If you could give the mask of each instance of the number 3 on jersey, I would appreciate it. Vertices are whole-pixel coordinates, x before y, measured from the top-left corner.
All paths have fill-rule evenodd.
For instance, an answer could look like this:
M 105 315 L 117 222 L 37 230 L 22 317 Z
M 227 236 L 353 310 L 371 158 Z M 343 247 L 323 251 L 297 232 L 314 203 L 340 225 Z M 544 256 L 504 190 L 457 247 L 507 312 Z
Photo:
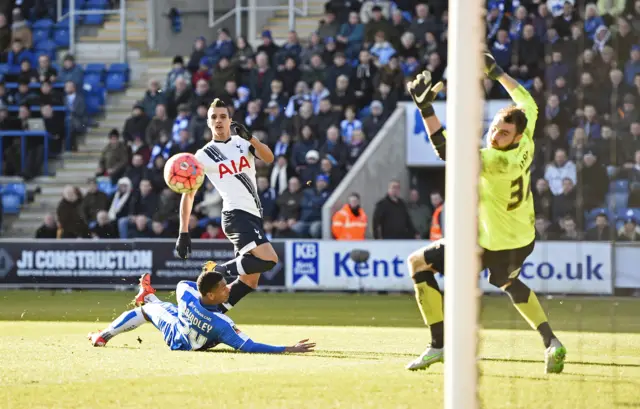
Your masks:
M 525 188 L 526 190 L 526 198 L 528 199 L 531 193 L 530 184 L 530 169 L 531 165 L 528 166 L 524 174 L 520 176 L 516 179 L 511 182 L 511 200 L 507 207 L 507 211 L 511 211 L 517 209 L 525 198 Z

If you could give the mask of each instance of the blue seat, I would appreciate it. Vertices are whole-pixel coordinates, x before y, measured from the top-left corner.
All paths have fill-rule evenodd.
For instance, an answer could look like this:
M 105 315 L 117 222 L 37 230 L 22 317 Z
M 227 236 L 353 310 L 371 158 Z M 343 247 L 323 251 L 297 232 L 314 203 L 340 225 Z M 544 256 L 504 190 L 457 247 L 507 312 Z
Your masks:
M 127 84 L 129 82 L 130 68 L 128 64 L 126 63 L 115 63 L 110 65 L 108 72 L 118 73 L 122 73 L 124 75 L 124 79 Z
M 620 179 L 622 180 L 617 180 L 610 182 L 609 191 L 609 192 L 613 193 L 628 192 L 629 190 L 629 181 L 624 179 Z
M 91 73 L 85 73 L 84 78 L 84 84 L 90 86 L 88 87 L 93 87 L 100 86 L 102 81 L 102 75 L 94 72 L 89 72 Z
M 102 75 L 106 70 L 106 66 L 105 64 L 97 63 L 90 63 L 86 65 L 84 69 L 85 75 L 88 73 L 98 73 Z
M 84 5 L 85 10 L 86 9 L 106 9 L 108 6 L 108 1 L 106 0 L 87 0 Z
M 56 27 L 53 31 L 53 40 L 57 45 L 58 47 L 63 48 L 68 48 L 70 44 L 70 32 L 68 27 Z
M 105 86 L 108 92 L 115 92 L 124 91 L 126 87 L 126 82 L 123 75 L 120 73 L 108 73 L 105 82 Z
M 18 214 L 20 211 L 21 205 L 19 196 L 15 194 L 8 193 L 6 194 L 2 194 L 2 198 L 3 212 L 5 214 L 13 214 L 11 215 Z
M 615 192 L 607 194 L 606 202 L 609 208 L 616 210 L 622 209 L 627 207 L 628 203 L 629 193 L 627 192 Z
M 56 52 L 58 45 L 52 40 L 45 40 L 35 44 L 34 48 L 37 56 L 45 54 L 49 56 L 52 61 L 56 59 Z
M 636 222 L 636 223 L 640 223 L 640 208 L 628 208 L 626 209 L 622 209 L 617 213 L 616 229 L 619 230 L 624 225 L 624 221 L 631 216 Z
M 27 197 L 26 186 L 24 183 L 18 182 L 12 182 L 4 185 L 2 189 L 2 194 L 14 194 L 18 196 L 20 200 L 20 204 L 23 204 L 26 200 Z
M 93 86 L 85 82 L 83 87 L 84 91 L 85 101 L 87 114 L 94 115 L 102 112 L 106 101 L 105 90 L 102 86 L 99 85 Z
M 33 42 L 36 43 L 44 41 L 49 39 L 54 23 L 51 19 L 43 19 L 41 20 L 37 20 L 32 26 L 32 30 Z
M 104 14 L 88 14 L 90 15 L 85 15 L 84 22 L 85 25 L 102 25 L 104 22 L 105 18 Z

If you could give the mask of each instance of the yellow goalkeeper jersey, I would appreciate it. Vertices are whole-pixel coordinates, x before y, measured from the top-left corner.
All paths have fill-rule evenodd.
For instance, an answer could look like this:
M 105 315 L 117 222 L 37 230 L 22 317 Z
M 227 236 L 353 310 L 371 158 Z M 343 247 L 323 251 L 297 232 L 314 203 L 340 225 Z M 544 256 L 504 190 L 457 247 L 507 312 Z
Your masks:
M 509 150 L 500 150 L 488 148 L 481 149 L 481 171 L 479 185 L 479 219 L 478 244 L 487 250 L 507 250 L 526 246 L 535 239 L 535 222 L 534 205 L 531 190 L 530 169 L 534 153 L 534 144 L 533 137 L 538 111 L 536 103 L 529 93 L 521 85 L 509 93 L 518 107 L 524 110 L 528 122 L 522 138 L 517 146 Z

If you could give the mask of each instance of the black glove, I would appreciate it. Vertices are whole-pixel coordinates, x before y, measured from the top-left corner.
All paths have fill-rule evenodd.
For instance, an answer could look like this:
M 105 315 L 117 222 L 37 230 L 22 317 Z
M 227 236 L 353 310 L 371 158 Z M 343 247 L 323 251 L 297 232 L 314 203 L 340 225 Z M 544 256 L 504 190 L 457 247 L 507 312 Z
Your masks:
M 190 235 L 187 231 L 187 233 L 180 233 L 175 247 L 175 251 L 178 257 L 182 259 L 186 259 L 190 257 L 192 248 L 190 247 L 192 246 L 191 241 Z
M 485 73 L 490 79 L 495 80 L 504 73 L 503 69 L 497 64 L 495 58 L 488 52 L 484 52 L 484 62 L 485 66 L 484 71 Z
M 426 70 L 421 73 L 412 81 L 407 84 L 408 91 L 417 107 L 418 107 L 425 118 L 433 115 L 432 103 L 435 99 L 438 93 L 444 87 L 442 82 L 432 85 L 431 73 L 427 70 Z
M 232 123 L 231 121 L 231 127 L 237 135 L 246 140 L 249 141 L 253 138 L 249 130 L 242 124 L 236 123 L 238 122 L 233 121 Z

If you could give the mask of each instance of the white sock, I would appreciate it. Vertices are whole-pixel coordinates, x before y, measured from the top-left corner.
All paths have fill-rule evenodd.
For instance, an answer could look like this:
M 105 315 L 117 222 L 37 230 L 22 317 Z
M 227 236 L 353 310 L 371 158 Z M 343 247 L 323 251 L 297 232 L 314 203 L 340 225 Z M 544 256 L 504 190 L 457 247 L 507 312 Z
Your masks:
M 138 327 L 147 322 L 143 315 L 141 307 L 139 307 L 132 310 L 127 311 L 123 313 L 110 324 L 108 328 L 101 333 L 102 338 L 106 341 L 119 334 L 125 332 L 130 331 Z
M 144 302 L 147 303 L 151 303 L 162 302 L 155 294 L 149 294 L 144 297 Z

